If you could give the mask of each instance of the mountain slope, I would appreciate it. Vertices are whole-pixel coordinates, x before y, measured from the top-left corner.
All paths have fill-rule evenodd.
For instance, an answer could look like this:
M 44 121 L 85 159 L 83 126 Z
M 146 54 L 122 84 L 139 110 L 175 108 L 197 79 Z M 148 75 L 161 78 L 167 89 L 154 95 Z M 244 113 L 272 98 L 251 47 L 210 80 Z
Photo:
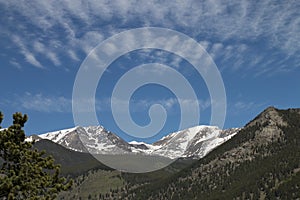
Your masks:
M 169 134 L 160 140 L 152 144 L 148 144 L 140 142 L 135 142 L 133 141 L 128 143 L 116 135 L 106 130 L 101 126 L 92 126 L 88 127 L 78 127 L 52 132 L 34 136 L 30 136 L 27 140 L 30 140 L 35 137 L 35 139 L 48 139 L 69 149 L 81 152 L 88 152 L 94 154 L 114 155 L 137 154 L 166 157 L 172 159 L 180 157 L 192 157 L 201 158 L 214 148 L 226 141 L 236 134 L 239 129 L 235 129 L 221 130 L 217 127 L 211 126 L 197 126 L 184 130 Z
M 106 166 L 102 164 L 92 156 L 91 155 L 87 153 L 77 152 L 66 148 L 60 145 L 49 140 L 45 140 L 43 139 L 38 141 L 34 144 L 34 148 L 36 148 L 41 151 L 42 150 L 46 151 L 46 155 L 50 155 L 54 158 L 55 162 L 61 165 L 61 172 L 64 176 L 65 175 L 75 176 L 83 174 L 90 170 L 95 169 L 102 169 L 106 170 L 111 169 Z
M 121 198 L 136 199 L 241 199 L 299 199 L 300 197 L 300 136 L 300 109 L 279 110 L 271 107 L 264 111 L 248 124 L 237 134 L 191 166 L 179 172 L 170 178 L 162 180 L 160 184 L 149 184 L 137 189 L 129 188 Z

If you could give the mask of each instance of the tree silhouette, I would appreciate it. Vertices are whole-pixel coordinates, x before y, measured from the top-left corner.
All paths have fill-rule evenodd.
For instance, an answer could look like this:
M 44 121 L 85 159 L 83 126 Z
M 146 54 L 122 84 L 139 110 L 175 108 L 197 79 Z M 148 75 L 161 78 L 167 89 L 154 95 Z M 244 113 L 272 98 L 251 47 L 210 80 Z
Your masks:
M 20 113 L 15 113 L 13 116 L 13 125 L 0 131 L 0 199 L 52 199 L 56 198 L 58 192 L 66 190 L 70 188 L 72 184 L 72 180 L 68 181 L 63 177 L 60 177 L 60 166 L 55 164 L 54 163 L 54 159 L 50 156 L 45 156 L 45 151 L 39 151 L 32 146 L 34 142 L 25 142 L 25 131 L 22 129 L 28 118 L 27 115 L 23 115 Z M 3 115 L 0 111 L 0 124 L 3 119 Z

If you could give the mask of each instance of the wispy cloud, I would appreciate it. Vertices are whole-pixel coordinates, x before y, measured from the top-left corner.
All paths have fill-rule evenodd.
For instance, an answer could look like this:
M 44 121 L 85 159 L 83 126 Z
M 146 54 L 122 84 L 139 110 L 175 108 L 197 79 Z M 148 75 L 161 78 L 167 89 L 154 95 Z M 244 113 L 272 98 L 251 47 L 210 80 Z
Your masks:
M 44 56 L 48 59 L 56 66 L 60 66 L 61 64 L 61 62 L 51 46 L 46 46 L 42 43 L 39 41 L 37 40 L 33 42 L 33 48 L 37 54 L 38 52 L 39 54 Z
M 28 50 L 25 43 L 24 43 L 25 41 L 18 36 L 17 35 L 13 35 L 12 38 L 12 40 L 15 44 L 17 46 L 20 48 L 20 52 L 24 57 L 25 60 L 32 65 L 39 68 L 43 68 L 42 64 L 36 59 L 35 55 Z
M 0 103 L 7 106 L 13 106 L 20 109 L 24 109 L 32 111 L 51 113 L 68 113 L 72 112 L 72 99 L 64 96 L 59 96 L 47 95 L 40 93 L 35 94 L 27 92 L 22 95 L 17 95 L 13 98 L 5 101 L 3 99 Z M 199 99 L 194 100 L 190 99 L 167 98 L 165 99 L 156 100 L 142 99 L 131 99 L 129 102 L 130 108 L 127 107 L 128 103 L 127 100 L 118 99 L 114 99 L 114 101 L 118 107 L 115 109 L 119 112 L 127 112 L 128 108 L 132 113 L 144 112 L 148 110 L 151 106 L 155 104 L 159 104 L 163 106 L 168 112 L 173 112 L 175 108 L 179 108 L 179 101 L 183 107 L 187 109 L 195 109 L 195 105 L 202 111 L 208 109 L 211 105 L 210 99 L 203 100 Z M 111 112 L 111 98 L 107 98 L 95 99 L 96 100 L 82 98 L 80 101 L 82 108 L 78 110 L 81 112 L 91 112 L 94 110 L 88 110 L 86 105 L 92 103 L 90 102 L 95 102 L 96 111 L 107 112 Z
M 21 69 L 22 68 L 20 64 L 21 63 L 19 63 L 14 59 L 13 59 L 9 61 L 10 64 L 15 67 L 19 69 Z
M 58 112 L 70 112 L 71 110 L 71 103 L 70 99 L 68 99 L 62 96 L 58 97 L 50 96 L 46 96 L 42 94 L 32 94 L 28 92 L 22 97 L 17 99 L 19 99 L 17 103 L 24 109 L 41 112 L 53 113 Z
M 243 65 L 249 62 L 241 52 L 242 58 L 236 57 L 236 52 L 243 50 L 237 48 L 245 45 L 248 49 L 244 51 L 252 51 L 254 58 L 260 57 L 260 53 L 255 53 L 256 49 L 251 49 L 253 44 L 261 43 L 266 51 L 277 51 L 294 60 L 294 64 L 299 68 L 300 58 L 299 54 L 300 44 L 300 20 L 299 13 L 300 5 L 299 1 L 285 2 L 276 2 L 269 0 L 256 2 L 242 1 L 233 1 L 225 3 L 217 0 L 207 1 L 176 1 L 171 3 L 164 1 L 100 1 L 92 0 L 83 2 L 79 0 L 66 1 L 32 1 L 28 2 L 12 1 L 6 1 L 1 3 L 6 9 L 7 14 L 15 12 L 19 14 L 25 22 L 20 24 L 18 19 L 7 19 L 8 23 L 18 25 L 6 27 L 3 31 L 12 32 L 19 36 L 21 45 L 17 45 L 20 49 L 20 53 L 24 56 L 26 61 L 36 67 L 42 68 L 42 62 L 37 56 L 39 52 L 47 59 L 57 66 L 61 65 L 60 55 L 69 58 L 74 61 L 78 61 L 78 55 L 81 51 L 87 54 L 94 47 L 105 38 L 122 30 L 144 26 L 155 26 L 176 29 L 202 41 L 204 39 L 211 48 L 210 53 L 215 57 L 221 54 L 225 58 L 233 57 L 237 59 L 233 67 L 238 70 Z M 47 48 L 47 52 L 32 45 L 37 38 Z M 277 66 L 273 71 L 285 69 L 291 67 L 283 64 Z M 230 50 L 229 42 L 233 43 L 232 53 L 227 53 L 222 50 Z M 242 42 L 247 40 L 249 45 Z M 30 30 L 32 34 L 25 34 Z
M 253 108 L 255 105 L 256 107 L 256 103 L 252 102 L 245 102 L 239 101 L 235 103 L 234 104 L 234 108 L 240 110 L 246 111 Z
M 155 100 L 144 99 L 134 100 L 134 99 L 130 101 L 130 111 L 133 112 L 144 112 L 148 110 L 151 106 L 155 104 L 159 104 L 165 108 L 167 112 L 174 112 L 176 108 L 179 108 L 180 104 L 186 109 L 189 110 L 195 110 L 195 106 L 199 108 L 199 110 L 203 111 L 209 108 L 211 105 L 210 99 L 203 100 L 199 99 L 194 100 L 192 99 L 185 99 L 169 98 L 165 98 L 167 99 Z M 118 99 L 114 99 L 115 105 L 119 106 L 115 109 L 119 112 L 127 112 L 128 108 L 127 105 L 128 105 L 126 100 Z M 110 105 L 111 99 L 102 100 L 98 101 L 99 106 L 102 102 L 102 106 L 106 107 L 110 109 Z M 103 105 L 108 104 L 105 106 Z
M 267 106 L 269 104 L 265 103 L 257 102 L 253 101 L 249 101 L 239 100 L 240 101 L 233 102 L 229 104 L 228 105 L 228 114 L 231 115 L 241 115 L 241 113 L 244 113 L 245 115 L 251 113 L 256 114 Z
M 24 57 L 25 55 L 25 60 L 27 61 L 34 66 L 39 68 L 43 68 L 42 64 L 38 61 L 34 55 L 34 54 L 31 53 L 27 51 L 23 51 Z

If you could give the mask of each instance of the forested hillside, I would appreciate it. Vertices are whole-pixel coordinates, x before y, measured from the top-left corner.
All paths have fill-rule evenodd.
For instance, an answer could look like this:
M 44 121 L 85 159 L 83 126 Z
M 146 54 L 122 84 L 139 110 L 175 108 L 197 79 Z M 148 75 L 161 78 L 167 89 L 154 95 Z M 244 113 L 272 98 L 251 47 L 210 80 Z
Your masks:
M 217 148 L 202 159 L 191 166 L 160 182 L 160 184 L 149 184 L 136 189 L 128 189 L 128 191 L 122 193 L 121 199 L 295 199 L 300 198 L 300 109 L 280 110 L 270 107 L 245 126 L 239 133 L 230 140 Z

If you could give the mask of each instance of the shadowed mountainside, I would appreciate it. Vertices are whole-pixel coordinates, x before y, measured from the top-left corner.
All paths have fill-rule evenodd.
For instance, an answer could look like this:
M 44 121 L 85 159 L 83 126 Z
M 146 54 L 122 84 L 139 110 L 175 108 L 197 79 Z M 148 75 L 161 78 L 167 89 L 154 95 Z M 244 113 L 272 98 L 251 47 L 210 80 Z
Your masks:
M 161 181 L 160 184 L 148 184 L 138 188 L 129 188 L 126 192 L 115 194 L 111 194 L 109 198 L 122 195 L 122 199 L 225 199 L 296 199 L 300 197 L 300 109 L 296 109 L 280 110 L 270 106 L 250 122 L 237 134 L 229 140 L 215 149 L 202 159 L 190 166 L 168 178 Z

